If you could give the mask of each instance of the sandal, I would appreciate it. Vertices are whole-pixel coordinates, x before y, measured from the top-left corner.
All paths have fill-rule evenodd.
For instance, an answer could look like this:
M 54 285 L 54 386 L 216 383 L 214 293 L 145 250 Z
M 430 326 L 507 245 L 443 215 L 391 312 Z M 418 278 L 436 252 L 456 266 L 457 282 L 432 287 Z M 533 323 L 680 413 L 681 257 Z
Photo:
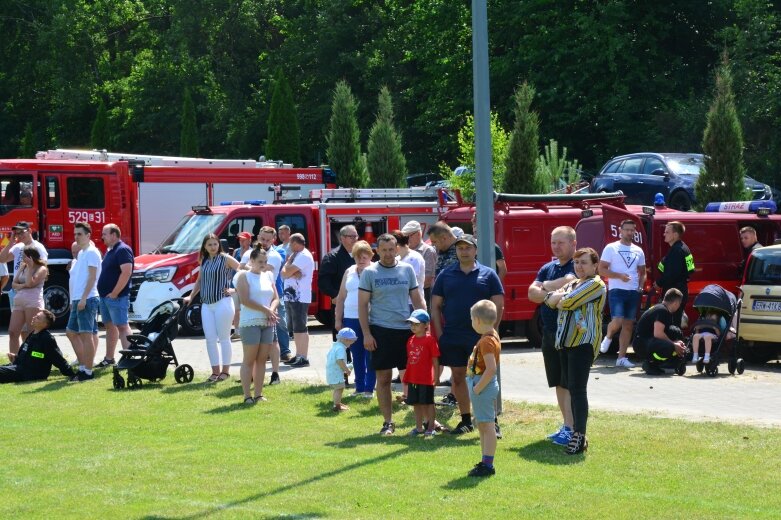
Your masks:
M 260 402 L 265 402 L 268 400 L 262 395 L 255 397 L 254 400 L 255 403 Z
M 340 404 L 333 406 L 332 409 L 334 412 L 338 412 L 345 411 L 349 410 L 349 406 L 345 405 L 340 403 Z
M 243 402 L 243 404 L 248 405 L 254 405 L 256 401 L 251 397 L 246 397 Z
M 217 381 L 224 381 L 230 378 L 230 374 L 229 373 L 221 372 L 217 377 Z
M 219 382 L 219 375 L 217 374 L 211 374 L 205 382 L 205 383 L 209 384 L 210 383 L 216 383 L 218 380 Z

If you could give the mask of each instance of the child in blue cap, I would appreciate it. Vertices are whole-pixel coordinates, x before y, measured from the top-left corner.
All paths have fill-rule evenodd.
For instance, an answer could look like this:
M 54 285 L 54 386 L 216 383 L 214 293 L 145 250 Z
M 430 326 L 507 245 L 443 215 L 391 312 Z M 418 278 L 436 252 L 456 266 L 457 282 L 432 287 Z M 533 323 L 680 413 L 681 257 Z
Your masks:
M 333 411 L 338 412 L 344 411 L 350 408 L 342 403 L 341 401 L 345 385 L 345 376 L 349 376 L 351 372 L 351 368 L 347 361 L 346 349 L 350 347 L 357 339 L 357 335 L 353 329 L 346 327 L 338 331 L 336 339 L 333 344 L 327 355 L 326 362 L 326 380 L 333 391 Z

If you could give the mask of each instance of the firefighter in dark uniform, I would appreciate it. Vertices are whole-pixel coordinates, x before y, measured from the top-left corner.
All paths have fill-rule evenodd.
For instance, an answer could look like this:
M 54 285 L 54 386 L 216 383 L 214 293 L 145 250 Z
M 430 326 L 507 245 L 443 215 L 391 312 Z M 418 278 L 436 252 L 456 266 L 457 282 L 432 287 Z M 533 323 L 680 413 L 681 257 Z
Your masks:
M 688 298 L 688 278 L 695 269 L 694 260 L 689 247 L 682 241 L 682 237 L 685 232 L 685 227 L 681 222 L 673 221 L 664 226 L 664 241 L 671 246 L 667 254 L 659 263 L 657 267 L 660 273 L 659 279 L 655 281 L 654 286 L 664 294 L 671 288 L 675 288 L 682 292 L 682 301 L 680 306 L 673 314 L 673 325 L 680 328 L 682 317 Z
M 26 339 L 20 348 L 18 354 L 8 354 L 12 364 L 0 366 L 0 383 L 7 383 L 42 380 L 48 379 L 53 364 L 65 376 L 70 379 L 76 375 L 58 348 L 56 341 L 47 329 L 54 324 L 55 318 L 49 310 L 42 310 L 32 318 L 33 331 Z
M 683 358 L 686 350 L 680 329 L 672 324 L 673 315 L 681 306 L 682 293 L 674 288 L 666 292 L 661 303 L 653 306 L 644 312 L 637 324 L 632 345 L 635 352 L 645 357 L 642 369 L 649 375 L 664 375 L 663 366 L 673 357 Z

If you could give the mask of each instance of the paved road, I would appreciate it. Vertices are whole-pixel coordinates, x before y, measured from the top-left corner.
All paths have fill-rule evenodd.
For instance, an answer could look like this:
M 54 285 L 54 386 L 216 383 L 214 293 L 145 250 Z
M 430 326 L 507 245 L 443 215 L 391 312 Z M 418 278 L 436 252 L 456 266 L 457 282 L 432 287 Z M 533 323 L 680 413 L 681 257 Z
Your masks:
M 631 370 L 613 368 L 615 356 L 601 356 L 593 367 L 589 384 L 589 398 L 592 409 L 649 413 L 661 416 L 687 418 L 697 420 L 718 420 L 759 425 L 781 426 L 781 364 L 772 363 L 762 366 L 748 366 L 742 376 L 729 376 L 725 364 L 720 367 L 722 373 L 714 378 L 698 375 L 692 366 L 684 377 L 672 376 L 650 377 L 645 375 L 639 367 Z M 555 395 L 546 385 L 541 353 L 524 342 L 506 342 L 502 354 L 502 399 L 555 405 Z M 293 380 L 323 383 L 325 376 L 325 357 L 331 342 L 330 332 L 321 326 L 312 326 L 310 330 L 310 367 L 292 369 L 283 365 L 281 372 L 282 380 Z M 192 365 L 196 371 L 196 381 L 204 379 L 210 371 L 203 338 L 178 337 L 173 344 L 180 362 Z M 242 352 L 241 341 L 233 341 L 233 376 L 238 376 Z M 58 342 L 67 358 L 76 359 L 63 332 L 56 332 Z M 98 359 L 102 359 L 104 335 L 101 331 L 101 345 Z M 445 388 L 437 388 L 438 393 L 444 392 Z

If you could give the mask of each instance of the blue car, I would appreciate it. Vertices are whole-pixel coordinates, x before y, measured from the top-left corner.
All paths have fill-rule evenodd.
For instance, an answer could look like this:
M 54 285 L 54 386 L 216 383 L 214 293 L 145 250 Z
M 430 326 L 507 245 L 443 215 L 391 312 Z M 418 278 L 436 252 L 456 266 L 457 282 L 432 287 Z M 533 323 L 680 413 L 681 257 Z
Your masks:
M 695 199 L 694 187 L 703 164 L 703 154 L 665 153 L 635 153 L 616 157 L 607 162 L 591 182 L 590 189 L 591 193 L 621 191 L 626 195 L 626 202 L 632 204 L 653 205 L 655 193 L 662 193 L 669 207 L 681 210 L 690 210 Z M 767 185 L 745 176 L 746 187 L 751 190 L 753 200 L 772 200 L 771 188 Z

